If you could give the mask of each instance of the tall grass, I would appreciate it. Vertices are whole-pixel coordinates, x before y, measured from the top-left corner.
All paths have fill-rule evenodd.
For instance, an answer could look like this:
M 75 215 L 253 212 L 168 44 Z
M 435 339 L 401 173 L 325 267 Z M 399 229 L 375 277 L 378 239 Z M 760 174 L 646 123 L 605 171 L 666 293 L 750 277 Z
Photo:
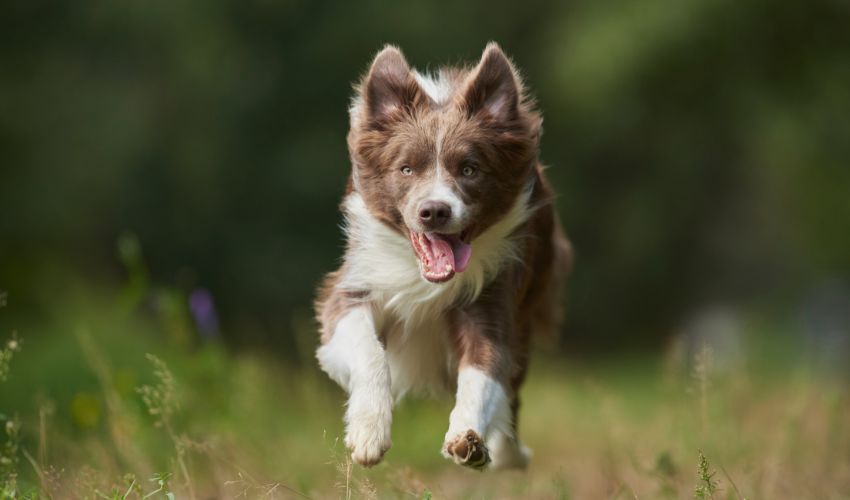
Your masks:
M 0 384 L 0 410 L 5 414 L 0 463 L 4 498 L 348 498 L 850 498 L 850 410 L 845 380 L 817 374 L 793 356 L 761 360 L 757 334 L 751 340 L 749 361 L 729 370 L 720 370 L 707 346 L 688 357 L 620 359 L 591 363 L 540 355 L 535 359 L 523 396 L 520 432 L 535 454 L 528 472 L 473 473 L 447 463 L 439 454 L 451 401 L 407 400 L 398 407 L 393 430 L 395 446 L 380 466 L 366 471 L 351 463 L 341 441 L 343 393 L 317 370 L 311 357 L 309 324 L 295 332 L 303 351 L 301 363 L 289 364 L 257 352 L 228 353 L 217 340 L 198 340 L 188 346 L 168 340 L 174 318 L 127 312 L 124 304 L 93 294 L 57 315 L 63 321 L 26 324 L 24 350 L 20 338 L 9 335 L 2 355 L 7 381 Z

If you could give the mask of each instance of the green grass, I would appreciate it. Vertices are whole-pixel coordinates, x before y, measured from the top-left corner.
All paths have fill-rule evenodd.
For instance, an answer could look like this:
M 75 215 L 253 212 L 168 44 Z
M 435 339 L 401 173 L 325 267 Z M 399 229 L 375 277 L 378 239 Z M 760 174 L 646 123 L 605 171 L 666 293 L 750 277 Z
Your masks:
M 850 406 L 846 384 L 840 379 L 820 375 L 791 356 L 765 355 L 763 345 L 750 341 L 747 360 L 732 371 L 716 369 L 706 351 L 695 361 L 671 355 L 588 363 L 541 354 L 536 357 L 523 394 L 520 433 L 535 454 L 526 472 L 478 472 L 461 469 L 441 458 L 439 451 L 452 402 L 407 398 L 395 411 L 392 448 L 381 465 L 367 471 L 351 463 L 341 440 L 344 394 L 317 369 L 310 353 L 315 337 L 308 327 L 295 332 L 303 349 L 295 362 L 284 362 L 259 352 L 230 353 L 217 342 L 186 342 L 172 332 L 184 332 L 187 326 L 174 318 L 130 312 L 107 297 L 88 294 L 54 310 L 50 317 L 17 326 L 16 352 L 3 356 L 9 375 L 0 385 L 0 411 L 8 422 L 0 462 L 6 495 L 63 498 L 314 498 L 437 498 L 850 498 Z

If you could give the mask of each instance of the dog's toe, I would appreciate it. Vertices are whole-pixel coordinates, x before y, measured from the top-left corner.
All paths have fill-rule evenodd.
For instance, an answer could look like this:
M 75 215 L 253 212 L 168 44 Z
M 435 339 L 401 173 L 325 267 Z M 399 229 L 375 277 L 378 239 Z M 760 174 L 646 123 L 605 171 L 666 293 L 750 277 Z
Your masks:
M 351 450 L 351 457 L 354 462 L 364 467 L 371 467 L 379 463 L 392 444 L 390 437 L 388 428 L 374 422 L 365 423 L 358 421 L 350 423 L 345 441 L 346 446 Z
M 443 454 L 458 464 L 475 469 L 483 469 L 490 461 L 489 452 L 480 436 L 474 430 L 469 430 L 444 443 Z

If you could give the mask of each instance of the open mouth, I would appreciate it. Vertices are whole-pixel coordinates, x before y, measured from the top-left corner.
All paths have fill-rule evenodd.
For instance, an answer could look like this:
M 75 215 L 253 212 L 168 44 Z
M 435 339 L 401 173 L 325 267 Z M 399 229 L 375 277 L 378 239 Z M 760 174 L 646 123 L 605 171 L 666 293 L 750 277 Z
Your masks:
M 471 246 L 467 240 L 467 231 L 455 234 L 425 233 L 418 233 L 411 231 L 409 236 L 418 259 L 422 276 L 430 282 L 439 283 L 445 282 L 452 278 L 456 272 L 463 272 L 468 266 L 472 251 Z

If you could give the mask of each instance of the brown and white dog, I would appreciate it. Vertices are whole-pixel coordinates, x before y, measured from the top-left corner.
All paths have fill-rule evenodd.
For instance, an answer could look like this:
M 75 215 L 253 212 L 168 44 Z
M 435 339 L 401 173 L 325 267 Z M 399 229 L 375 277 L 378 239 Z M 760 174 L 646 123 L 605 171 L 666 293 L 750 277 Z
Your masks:
M 431 76 L 411 69 L 399 49 L 389 46 L 378 53 L 358 88 L 350 110 L 349 146 L 352 169 L 343 203 L 347 247 L 342 267 L 327 276 L 320 290 L 316 308 L 322 334 L 317 356 L 323 370 L 348 392 L 345 441 L 355 462 L 368 467 L 379 462 L 391 445 L 390 429 L 394 402 L 410 389 L 431 392 L 456 389 L 456 399 L 442 449 L 444 455 L 467 467 L 524 467 L 529 453 L 517 438 L 518 391 L 526 374 L 532 332 L 557 329 L 560 314 L 559 291 L 570 264 L 571 251 L 552 205 L 552 193 L 537 157 L 542 120 L 525 93 L 517 71 L 498 45 L 491 42 L 474 68 L 443 68 Z

